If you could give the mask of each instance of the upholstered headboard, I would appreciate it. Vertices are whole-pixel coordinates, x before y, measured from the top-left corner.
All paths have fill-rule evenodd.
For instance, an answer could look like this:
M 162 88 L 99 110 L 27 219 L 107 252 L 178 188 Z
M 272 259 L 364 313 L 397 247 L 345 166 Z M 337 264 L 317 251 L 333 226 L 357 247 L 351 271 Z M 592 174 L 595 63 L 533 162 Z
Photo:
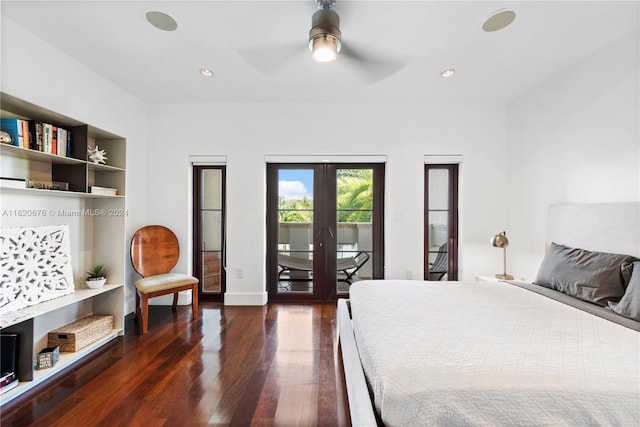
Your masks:
M 557 204 L 549 206 L 547 225 L 546 248 L 552 241 L 567 246 L 596 251 L 626 254 L 640 257 L 640 202 L 629 202 L 626 203 Z

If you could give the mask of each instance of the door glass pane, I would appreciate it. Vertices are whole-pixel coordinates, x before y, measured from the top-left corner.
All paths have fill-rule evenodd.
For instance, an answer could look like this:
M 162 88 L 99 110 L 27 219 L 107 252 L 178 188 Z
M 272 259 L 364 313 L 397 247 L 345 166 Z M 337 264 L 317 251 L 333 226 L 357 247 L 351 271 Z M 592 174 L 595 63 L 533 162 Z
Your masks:
M 337 228 L 336 232 L 337 250 L 337 291 L 338 295 L 348 293 L 350 284 L 359 280 L 372 278 L 371 258 L 373 254 L 373 169 L 337 169 L 336 176 L 336 208 Z
M 203 243 L 203 250 L 208 251 L 220 251 L 222 246 L 222 240 L 221 236 L 222 228 L 222 211 L 202 211 L 202 219 L 203 231 L 202 235 Z
M 203 190 L 202 199 L 202 209 L 221 209 L 222 205 L 222 171 L 218 169 L 208 169 L 203 171 L 202 180 L 203 180 L 202 185 Z
M 447 210 L 449 205 L 449 170 L 445 169 L 430 169 L 428 178 L 429 182 L 428 196 L 429 210 Z
M 313 169 L 279 169 L 278 174 L 278 261 L 279 268 L 278 279 L 278 293 L 285 293 L 296 292 L 301 293 L 313 293 L 313 245 L 314 241 L 313 230 Z
M 449 279 L 449 256 L 451 252 L 449 245 L 451 233 L 450 215 L 451 171 L 448 166 L 434 166 L 427 168 L 427 201 L 428 211 L 426 215 L 427 221 L 427 255 L 428 269 L 427 280 L 433 280 L 437 281 Z
M 201 280 L 201 292 L 206 293 L 222 293 L 223 229 L 223 172 L 221 168 L 201 169 L 200 180 L 201 193 L 200 198 L 201 205 L 200 216 L 200 228 L 199 233 L 201 256 L 200 274 Z

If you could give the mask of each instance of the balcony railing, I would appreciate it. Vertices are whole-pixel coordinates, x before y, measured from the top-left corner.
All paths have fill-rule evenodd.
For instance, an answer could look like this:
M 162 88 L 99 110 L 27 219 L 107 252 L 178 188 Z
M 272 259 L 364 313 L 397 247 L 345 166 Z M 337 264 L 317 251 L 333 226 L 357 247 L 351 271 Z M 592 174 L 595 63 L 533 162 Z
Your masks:
M 304 222 L 280 222 L 279 229 L 278 243 L 280 252 L 308 259 L 312 258 L 313 246 L 313 234 L 312 223 Z M 354 256 L 360 251 L 372 252 L 372 223 L 338 223 L 336 235 L 337 243 L 337 258 Z M 362 278 L 372 278 L 371 262 L 364 265 L 358 272 L 358 276 Z

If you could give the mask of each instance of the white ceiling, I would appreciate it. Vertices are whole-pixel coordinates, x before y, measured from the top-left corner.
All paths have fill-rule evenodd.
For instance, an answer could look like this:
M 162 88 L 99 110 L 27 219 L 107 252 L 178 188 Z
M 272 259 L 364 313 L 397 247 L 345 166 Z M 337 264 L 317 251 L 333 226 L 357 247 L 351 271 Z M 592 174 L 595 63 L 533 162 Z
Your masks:
M 1 1 L 2 15 L 42 38 L 147 103 L 242 102 L 337 102 L 352 103 L 505 102 L 521 94 L 639 26 L 639 1 L 534 1 L 487 2 L 483 1 L 337 1 L 344 45 L 360 49 L 381 60 L 404 66 L 386 78 L 372 81 L 367 71 L 343 56 L 333 63 L 317 64 L 311 58 L 306 44 L 312 15 L 316 9 L 315 0 L 265 1 Z M 512 25 L 499 32 L 485 34 L 480 27 L 487 17 L 504 7 L 514 10 L 517 15 Z M 145 13 L 154 10 L 161 11 L 174 17 L 178 24 L 176 32 L 165 32 L 152 27 L 144 18 Z M 260 51 L 269 53 L 281 65 L 273 69 L 261 67 Z M 443 79 L 439 72 L 453 67 L 458 71 L 454 78 Z M 202 77 L 198 72 L 203 66 L 216 72 L 213 78 Z

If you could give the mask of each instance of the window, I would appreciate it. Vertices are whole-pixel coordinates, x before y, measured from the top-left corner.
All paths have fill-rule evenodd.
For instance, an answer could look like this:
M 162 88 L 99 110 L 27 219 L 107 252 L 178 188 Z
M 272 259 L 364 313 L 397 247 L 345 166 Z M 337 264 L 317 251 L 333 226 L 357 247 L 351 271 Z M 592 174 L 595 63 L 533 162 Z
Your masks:
M 458 248 L 458 164 L 425 164 L 425 259 L 424 263 L 425 269 L 424 276 L 425 280 L 439 281 L 444 280 L 458 280 L 458 262 L 457 258 Z

